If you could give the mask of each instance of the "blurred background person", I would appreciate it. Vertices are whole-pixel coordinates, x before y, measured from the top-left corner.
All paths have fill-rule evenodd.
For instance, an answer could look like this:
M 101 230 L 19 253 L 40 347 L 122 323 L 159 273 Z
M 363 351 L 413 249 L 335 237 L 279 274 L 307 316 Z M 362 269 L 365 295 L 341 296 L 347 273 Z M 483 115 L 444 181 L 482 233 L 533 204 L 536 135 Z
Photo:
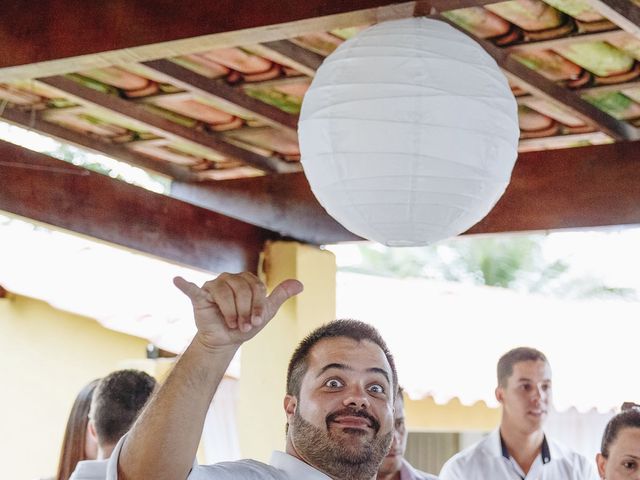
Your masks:
M 404 456 L 406 448 L 408 434 L 405 424 L 403 390 L 400 386 L 394 405 L 394 430 L 392 442 L 388 453 L 384 459 L 378 470 L 377 476 L 377 480 L 437 480 L 437 477 L 423 472 L 416 469 L 408 463 Z
M 89 413 L 89 431 L 97 440 L 97 458 L 93 460 L 85 460 L 78 462 L 69 480 L 101 480 L 106 478 L 107 461 L 120 438 L 130 429 L 156 387 L 156 380 L 146 373 L 138 370 L 128 369 L 113 372 L 103 378 L 98 384 L 94 392 Z
M 640 480 L 640 405 L 624 403 L 622 411 L 611 419 L 605 429 L 602 440 L 601 451 L 596 457 L 596 461 L 600 478 L 604 480 Z
M 442 480 L 509 480 L 513 479 L 532 480 L 596 480 L 598 476 L 592 464 L 583 456 L 545 435 L 544 425 L 552 405 L 552 378 L 551 367 L 545 355 L 538 350 L 527 347 L 518 347 L 507 352 L 499 359 L 497 367 L 497 385 L 495 395 L 502 408 L 500 427 L 479 442 L 455 455 L 445 463 L 439 475 Z
M 97 457 L 97 441 L 95 436 L 91 435 L 88 428 L 89 418 L 88 419 L 92 396 L 100 379 L 95 379 L 82 388 L 78 394 L 74 402 L 69 415 L 63 440 L 58 467 L 57 473 L 53 480 L 69 480 L 71 474 L 75 469 L 78 462 L 85 460 L 95 460 Z

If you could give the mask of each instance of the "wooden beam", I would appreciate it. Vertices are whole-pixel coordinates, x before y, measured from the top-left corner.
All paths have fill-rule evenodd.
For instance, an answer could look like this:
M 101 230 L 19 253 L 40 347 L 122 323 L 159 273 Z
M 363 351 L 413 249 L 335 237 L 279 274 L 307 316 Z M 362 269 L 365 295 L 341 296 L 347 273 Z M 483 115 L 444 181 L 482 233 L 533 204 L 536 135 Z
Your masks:
M 283 6 L 270 0 L 203 1 L 199 0 L 98 0 L 90 2 L 70 2 L 66 0 L 41 0 L 35 7 L 32 3 L 16 0 L 5 0 L 2 5 L 2 15 L 0 19 L 0 81 L 6 81 L 55 75 L 118 64 L 151 60 L 168 56 L 168 51 L 173 56 L 220 48 L 274 41 L 309 33 L 372 23 L 386 19 L 410 17 L 415 3 L 387 0 L 309 0 L 302 2 L 290 2 Z
M 277 40 L 279 41 L 266 42 L 262 44 L 251 46 L 250 50 L 256 54 L 270 59 L 276 62 L 292 68 L 306 75 L 313 77 L 316 71 L 323 61 L 325 57 L 302 47 L 288 40 Z
M 591 131 L 589 132 L 579 133 L 542 137 L 535 137 L 520 139 L 519 144 L 519 152 L 525 152 L 540 151 L 545 150 L 563 148 L 571 148 L 567 145 L 590 145 L 595 145 L 611 143 L 611 139 L 604 133 L 597 131 Z
M 524 43 L 517 44 L 503 48 L 510 53 L 545 50 L 553 50 L 553 49 L 572 45 L 578 43 L 603 41 L 607 42 L 628 39 L 628 34 L 621 30 L 587 33 L 562 37 L 545 40 L 531 41 Z
M 505 0 L 426 0 L 425 3 L 429 3 L 431 7 L 438 12 L 442 12 L 459 9 L 480 6 L 484 6 L 490 4 L 499 3 Z
M 6 108 L 0 117 L 0 120 L 5 120 L 13 124 L 38 133 L 50 136 L 62 142 L 70 144 L 86 150 L 113 158 L 147 170 L 153 171 L 183 181 L 197 181 L 197 176 L 186 167 L 148 158 L 133 151 L 120 144 L 101 140 L 43 120 L 40 112 L 35 111 L 29 112 L 21 110 Z
M 174 62 L 164 59 L 144 62 L 143 66 L 166 78 L 167 82 L 201 97 L 210 99 L 227 107 L 229 111 L 233 113 L 237 111 L 242 114 L 255 118 L 275 127 L 283 129 L 292 134 L 297 135 L 297 117 L 259 100 L 253 98 L 245 94 L 241 89 L 230 86 L 223 80 L 213 80 L 181 66 Z
M 587 0 L 590 5 L 597 11 L 624 30 L 640 39 L 640 5 L 630 0 Z
M 529 93 L 533 94 L 559 105 L 586 123 L 603 132 L 617 140 L 635 140 L 640 139 L 640 134 L 637 128 L 623 121 L 618 120 L 581 98 L 580 95 L 561 86 L 530 69 L 510 56 L 508 51 L 499 47 L 488 41 L 474 36 L 439 14 L 438 19 L 446 22 L 458 30 L 472 38 L 481 45 L 503 70 L 507 76 L 523 86 Z
M 625 89 L 636 88 L 640 87 L 640 81 L 636 80 L 634 81 L 624 82 L 613 84 L 593 86 L 593 87 L 580 88 L 576 90 L 582 94 L 589 93 L 619 92 L 625 93 L 624 92 Z
M 199 184 L 180 182 L 173 182 L 171 196 L 277 232 L 283 236 L 292 237 L 305 242 L 317 245 L 357 240 L 361 238 L 348 231 L 326 213 L 314 196 L 303 173 L 292 173 L 287 175 L 279 175 L 215 182 L 203 182 Z
M 612 144 L 525 153 L 520 155 L 513 172 L 511 182 L 504 195 L 488 216 L 466 233 L 488 233 L 636 224 L 640 224 L 640 142 L 620 142 Z
M 58 90 L 66 97 L 77 103 L 94 106 L 114 112 L 130 120 L 142 125 L 156 135 L 205 147 L 226 157 L 238 160 L 267 172 L 279 172 L 287 163 L 277 158 L 265 157 L 249 151 L 227 142 L 223 136 L 217 132 L 204 133 L 193 128 L 183 126 L 162 117 L 152 112 L 142 105 L 86 87 L 75 81 L 63 76 L 39 78 L 38 81 Z
M 512 78 L 530 93 L 543 98 L 563 108 L 587 124 L 617 140 L 635 140 L 640 139 L 638 129 L 625 121 L 616 119 L 585 100 L 579 94 L 559 85 L 537 73 L 511 57 L 505 57 L 499 64 L 503 69 L 508 77 Z
M 508 190 L 487 217 L 466 233 L 492 233 L 629 224 L 640 224 L 640 142 L 621 142 L 614 144 L 525 153 L 519 156 Z M 316 201 L 303 174 L 224 181 L 213 184 L 193 184 L 174 182 L 171 195 L 189 202 L 314 244 L 334 243 L 359 239 L 332 219 Z
M 193 205 L 125 183 L 5 142 L 0 142 L 0 210 L 150 254 L 162 258 L 214 272 L 229 271 L 257 270 L 258 258 L 266 239 L 277 237 L 274 233 Z

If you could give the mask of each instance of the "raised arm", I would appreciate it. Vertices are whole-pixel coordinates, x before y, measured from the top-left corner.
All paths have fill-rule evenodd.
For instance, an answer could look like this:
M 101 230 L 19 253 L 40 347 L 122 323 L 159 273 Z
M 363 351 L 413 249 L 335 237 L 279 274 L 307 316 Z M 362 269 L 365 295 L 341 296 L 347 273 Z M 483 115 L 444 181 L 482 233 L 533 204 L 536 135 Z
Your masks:
M 254 336 L 267 324 L 286 300 L 302 291 L 302 284 L 295 280 L 287 280 L 278 285 L 268 297 L 263 283 L 252 273 L 224 274 L 200 287 L 179 277 L 174 280 L 175 285 L 188 296 L 193 304 L 197 333 L 189 346 L 178 361 L 164 384 L 145 409 L 125 440 L 118 461 L 118 475 L 120 480 L 165 479 L 170 480 L 183 479 L 187 477 L 195 457 L 208 407 L 229 364 L 240 345 Z

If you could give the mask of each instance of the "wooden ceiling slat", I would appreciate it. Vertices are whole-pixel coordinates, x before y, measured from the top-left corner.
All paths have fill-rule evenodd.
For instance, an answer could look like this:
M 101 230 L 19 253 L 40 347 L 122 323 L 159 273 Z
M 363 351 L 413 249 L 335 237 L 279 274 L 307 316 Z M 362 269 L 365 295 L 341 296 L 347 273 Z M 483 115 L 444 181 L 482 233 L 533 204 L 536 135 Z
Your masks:
M 525 153 L 520 155 L 513 172 L 511 182 L 502 198 L 490 213 L 466 233 L 493 233 L 632 224 L 640 224 L 640 142 L 621 142 L 614 144 Z M 213 184 L 193 184 L 174 181 L 171 195 L 184 200 L 313 244 L 353 241 L 358 238 L 328 216 L 313 195 L 303 174 L 224 181 Z
M 177 262 L 214 272 L 257 270 L 258 259 L 265 240 L 278 237 L 274 233 L 199 207 L 125 183 L 5 142 L 0 141 L 0 158 L 6 161 L 0 163 L 0 210 Z
M 631 88 L 636 88 L 640 87 L 640 81 L 634 80 L 635 81 L 617 83 L 613 84 L 595 86 L 577 89 L 580 93 L 599 93 L 621 91 Z
M 325 57 L 302 47 L 288 40 L 279 40 L 277 41 L 267 42 L 251 47 L 251 51 L 257 54 L 268 58 L 276 62 L 292 68 L 309 76 L 314 76 L 316 71 L 323 61 Z
M 468 35 L 481 45 L 503 70 L 509 78 L 513 78 L 516 83 L 523 86 L 530 93 L 543 98 L 559 105 L 586 123 L 602 131 L 616 140 L 635 140 L 640 139 L 640 134 L 637 128 L 623 121 L 618 120 L 581 98 L 580 95 L 561 86 L 530 69 L 510 56 L 508 50 L 496 46 L 490 42 L 476 37 L 442 16 L 437 16 L 440 20 L 445 21 L 458 30 Z
M 246 115 L 250 116 L 295 135 L 297 134 L 297 117 L 266 103 L 248 96 L 239 88 L 228 85 L 223 79 L 213 80 L 166 59 L 161 59 L 143 63 L 145 67 L 163 75 L 169 83 L 200 96 L 231 107 L 232 111 L 239 110 Z
M 415 2 L 380 0 L 306 0 L 302 2 L 289 2 L 284 6 L 269 0 L 208 1 L 194 0 L 98 0 L 90 2 L 70 2 L 66 0 L 40 0 L 36 10 L 25 7 L 25 2 L 4 2 L 0 19 L 0 81 L 48 76 L 130 62 L 140 62 L 173 55 L 180 55 L 216 48 L 230 47 L 279 40 L 309 33 L 372 23 L 387 19 L 411 16 Z
M 205 133 L 194 129 L 177 124 L 150 111 L 142 105 L 122 99 L 116 96 L 103 93 L 82 85 L 75 81 L 63 76 L 56 76 L 37 79 L 39 81 L 64 93 L 64 95 L 81 104 L 88 104 L 112 111 L 147 128 L 154 134 L 202 146 L 229 158 L 239 160 L 267 172 L 278 172 L 283 168 L 287 167 L 286 162 L 276 158 L 262 156 L 246 150 L 226 142 L 223 136 L 216 132 Z
M 6 120 L 21 127 L 47 135 L 66 143 L 125 162 L 149 170 L 183 181 L 194 181 L 198 178 L 186 167 L 148 158 L 133 151 L 119 144 L 98 139 L 46 121 L 41 118 L 40 112 L 30 112 L 6 108 L 0 117 L 1 120 Z
M 631 0 L 589 0 L 589 4 L 607 18 L 618 25 L 624 30 L 640 38 L 640 5 L 638 5 Z
M 615 30 L 613 31 L 587 33 L 556 38 L 552 39 L 531 41 L 524 43 L 517 44 L 504 48 L 510 53 L 545 50 L 553 50 L 553 49 L 572 45 L 578 43 L 587 42 L 610 41 L 623 40 L 629 36 L 624 30 Z
M 530 93 L 559 105 L 586 123 L 603 132 L 617 140 L 636 140 L 640 138 L 640 134 L 637 128 L 621 120 L 616 119 L 585 100 L 577 93 L 563 87 L 535 72 L 511 57 L 505 57 L 498 63 L 508 76 L 524 87 Z

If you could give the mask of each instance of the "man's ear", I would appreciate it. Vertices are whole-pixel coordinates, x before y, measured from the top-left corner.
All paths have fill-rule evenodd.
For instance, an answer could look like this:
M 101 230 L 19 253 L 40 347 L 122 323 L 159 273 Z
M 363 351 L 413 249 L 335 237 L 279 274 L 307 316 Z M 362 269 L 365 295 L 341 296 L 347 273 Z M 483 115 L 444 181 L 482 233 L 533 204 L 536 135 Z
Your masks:
M 495 396 L 498 402 L 501 404 L 503 403 L 504 395 L 504 390 L 502 386 L 498 385 L 495 390 Z
M 607 461 L 607 459 L 600 453 L 599 452 L 596 456 L 596 463 L 598 468 L 598 472 L 601 479 L 605 479 L 605 469 Z
M 288 421 L 290 421 L 290 417 L 293 416 L 296 410 L 297 406 L 297 400 L 295 396 L 287 394 L 284 398 L 284 407 L 287 417 Z
M 93 440 L 94 440 L 97 444 L 98 440 L 96 429 L 93 420 L 89 420 L 87 424 L 87 429 L 88 433 Z

